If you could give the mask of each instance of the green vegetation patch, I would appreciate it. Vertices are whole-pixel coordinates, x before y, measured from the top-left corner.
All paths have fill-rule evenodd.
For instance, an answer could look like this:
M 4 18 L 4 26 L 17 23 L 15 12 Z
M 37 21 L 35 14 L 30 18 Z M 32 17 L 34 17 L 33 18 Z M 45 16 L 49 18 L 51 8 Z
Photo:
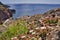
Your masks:
M 0 40 L 10 40 L 10 38 L 17 36 L 21 34 L 25 34 L 27 31 L 27 23 L 25 21 L 21 20 L 16 20 L 10 24 L 11 25 L 7 27 L 6 31 L 1 34 L 0 36 Z

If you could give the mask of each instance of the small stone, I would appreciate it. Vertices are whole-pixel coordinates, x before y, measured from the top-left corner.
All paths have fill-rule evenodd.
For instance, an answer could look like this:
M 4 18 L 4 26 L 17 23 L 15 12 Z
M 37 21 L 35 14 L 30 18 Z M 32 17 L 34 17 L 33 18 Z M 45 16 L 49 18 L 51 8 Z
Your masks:
M 34 31 L 32 30 L 29 31 L 30 33 Z
M 39 29 L 39 27 L 38 27 L 34 29 Z
M 55 27 L 60 27 L 58 25 Z
M 12 40 L 18 40 L 18 38 L 16 37 L 12 38 L 10 39 Z
M 42 40 L 41 36 L 38 40 Z
M 51 39 L 54 40 L 54 38 Z
M 23 36 L 20 38 L 25 38 L 27 36 Z
M 31 33 L 34 34 L 36 34 L 36 32 Z
M 42 29 L 46 29 L 46 27 L 39 27 Z

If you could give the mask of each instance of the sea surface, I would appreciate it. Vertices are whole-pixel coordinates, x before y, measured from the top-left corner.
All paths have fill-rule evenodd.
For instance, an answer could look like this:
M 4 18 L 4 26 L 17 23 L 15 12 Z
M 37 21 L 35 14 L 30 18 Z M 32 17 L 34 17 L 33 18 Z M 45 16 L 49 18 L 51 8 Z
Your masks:
M 16 11 L 16 12 L 13 16 L 13 18 L 21 17 L 27 15 L 31 15 L 29 16 L 36 14 L 41 14 L 49 10 L 56 8 L 60 8 L 60 4 L 9 4 L 10 7 L 11 5 L 10 9 L 15 9 Z

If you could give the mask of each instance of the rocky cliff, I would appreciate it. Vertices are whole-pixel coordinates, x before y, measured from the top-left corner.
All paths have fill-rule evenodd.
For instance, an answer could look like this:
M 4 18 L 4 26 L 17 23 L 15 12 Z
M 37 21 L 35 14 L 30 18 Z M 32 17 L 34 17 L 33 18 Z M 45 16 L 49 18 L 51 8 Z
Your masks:
M 12 17 L 12 16 L 15 12 L 15 10 L 13 9 L 9 9 L 10 6 L 6 5 L 5 5 L 0 2 L 0 24 L 1 24 L 7 19 L 11 17 Z

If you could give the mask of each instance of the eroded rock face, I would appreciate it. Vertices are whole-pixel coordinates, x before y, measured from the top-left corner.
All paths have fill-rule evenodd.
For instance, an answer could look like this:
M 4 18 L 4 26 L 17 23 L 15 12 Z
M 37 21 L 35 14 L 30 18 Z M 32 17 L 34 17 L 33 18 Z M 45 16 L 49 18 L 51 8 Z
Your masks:
M 10 6 L 5 5 L 0 2 L 0 24 L 1 24 L 7 19 L 11 17 L 12 17 L 13 13 L 15 13 L 15 11 L 16 10 L 12 9 L 7 8 Z

